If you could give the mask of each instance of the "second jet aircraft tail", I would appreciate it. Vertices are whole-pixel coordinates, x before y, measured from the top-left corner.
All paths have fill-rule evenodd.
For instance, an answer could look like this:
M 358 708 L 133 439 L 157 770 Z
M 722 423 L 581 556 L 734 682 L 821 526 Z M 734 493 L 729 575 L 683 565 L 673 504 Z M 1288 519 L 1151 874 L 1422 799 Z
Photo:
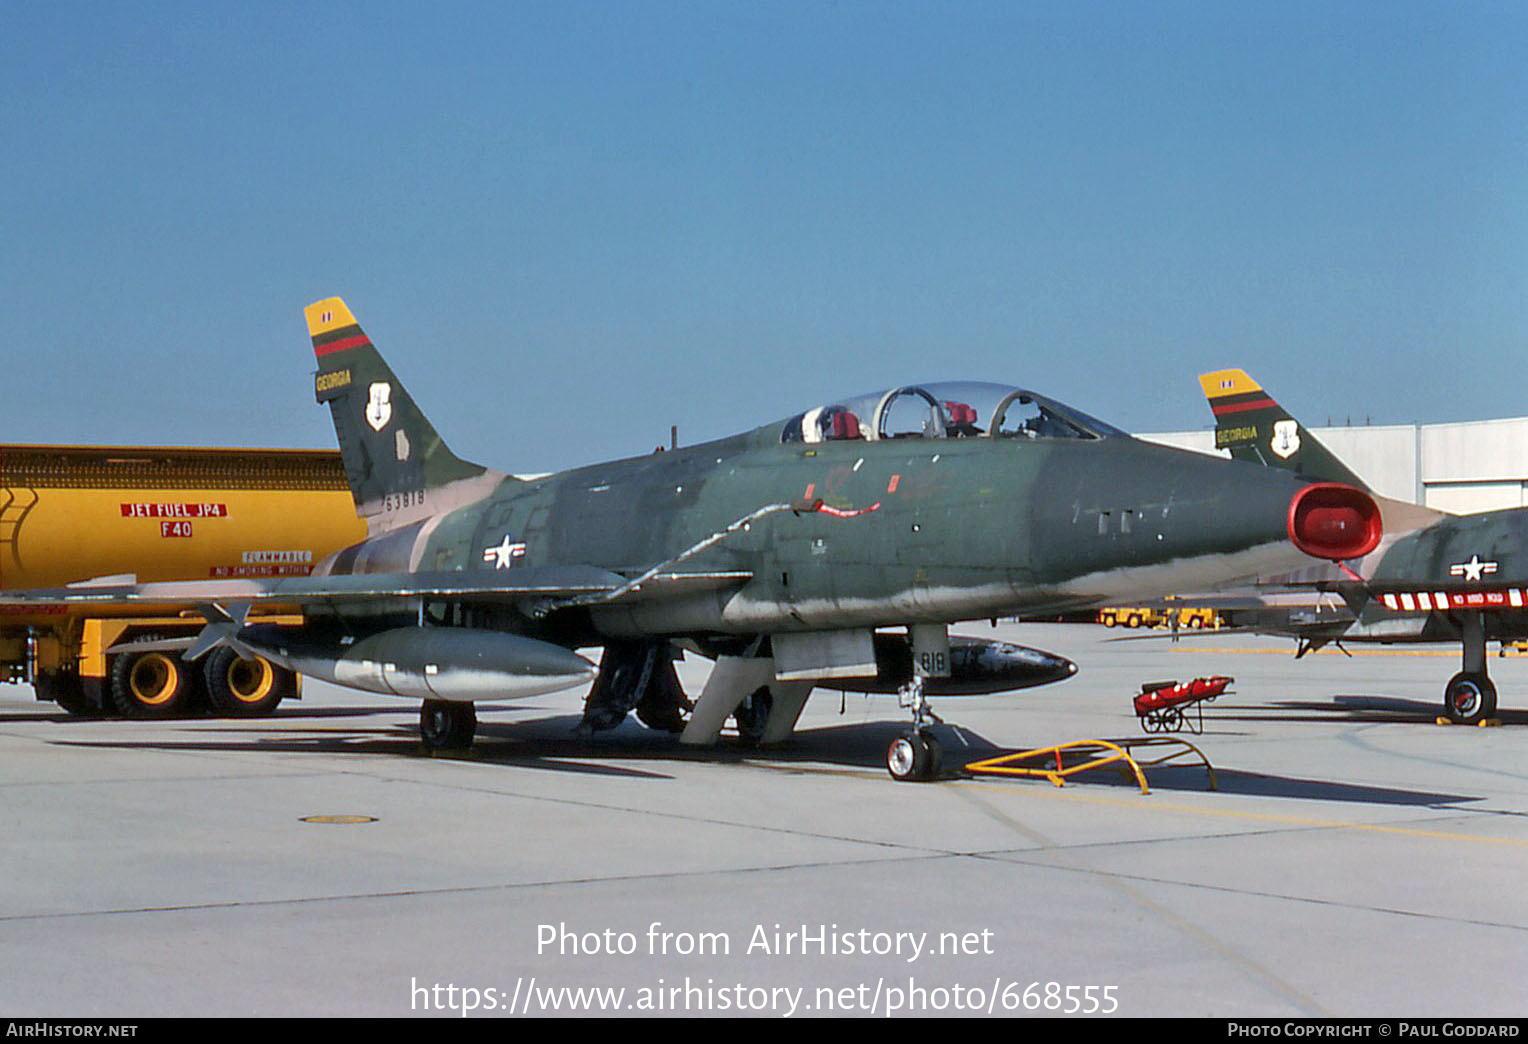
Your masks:
M 1227 369 L 1201 375 L 1199 381 L 1216 420 L 1215 448 L 1228 450 L 1233 458 L 1292 471 L 1313 481 L 1339 482 L 1368 490 L 1369 486 L 1345 465 L 1241 369 Z

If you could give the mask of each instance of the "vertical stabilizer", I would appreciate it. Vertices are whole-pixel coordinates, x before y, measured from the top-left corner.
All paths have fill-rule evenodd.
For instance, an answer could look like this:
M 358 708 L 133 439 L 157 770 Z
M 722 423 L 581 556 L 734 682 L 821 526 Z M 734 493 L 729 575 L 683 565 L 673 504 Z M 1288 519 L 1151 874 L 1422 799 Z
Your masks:
M 455 457 L 367 337 L 341 298 L 329 298 L 306 307 L 305 314 L 318 364 L 315 382 L 316 400 L 330 405 L 343 462 L 359 515 L 370 520 L 373 530 L 390 528 L 426 514 L 430 492 L 448 484 L 485 475 L 487 469 Z
M 1215 447 L 1228 450 L 1233 458 L 1291 471 L 1313 481 L 1339 482 L 1368 490 L 1368 485 L 1345 465 L 1241 369 L 1227 369 L 1201 375 L 1199 380 L 1216 421 Z

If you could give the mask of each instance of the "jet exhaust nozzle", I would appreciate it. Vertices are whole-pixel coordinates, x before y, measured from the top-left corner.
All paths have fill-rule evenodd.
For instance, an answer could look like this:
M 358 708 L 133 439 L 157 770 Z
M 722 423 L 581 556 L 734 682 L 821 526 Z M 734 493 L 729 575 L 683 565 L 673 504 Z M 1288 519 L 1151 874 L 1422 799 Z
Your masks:
M 1336 483 L 1317 483 L 1301 488 L 1291 500 L 1288 517 L 1288 536 L 1298 549 L 1315 557 L 1337 561 L 1359 558 L 1374 550 L 1382 537 L 1383 526 L 1379 507 L 1370 495 L 1354 487 Z

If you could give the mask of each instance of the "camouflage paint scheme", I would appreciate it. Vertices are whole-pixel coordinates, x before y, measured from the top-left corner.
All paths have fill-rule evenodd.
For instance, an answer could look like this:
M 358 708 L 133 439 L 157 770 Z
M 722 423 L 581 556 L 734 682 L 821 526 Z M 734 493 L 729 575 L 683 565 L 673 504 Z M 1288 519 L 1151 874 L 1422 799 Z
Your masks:
M 453 456 L 337 298 L 308 309 L 319 364 L 318 399 L 331 405 L 358 509 L 371 525 L 370 538 L 315 570 L 326 573 L 460 572 L 492 579 L 535 567 L 595 567 L 628 581 L 658 566 L 670 566 L 621 599 L 582 601 L 580 619 L 540 606 L 541 627 L 564 640 L 665 635 L 738 636 L 977 619 L 1003 614 L 1087 608 L 1124 593 L 1150 595 L 1228 581 L 1311 561 L 1289 543 L 1290 504 L 1302 480 L 1141 442 L 1075 412 L 1080 437 L 956 437 L 783 441 L 786 419 L 730 438 L 525 480 L 465 463 Z M 386 386 L 391 415 L 376 426 L 364 418 L 375 387 Z M 703 543 L 761 511 L 767 512 L 697 551 Z M 408 442 L 407 460 L 397 460 L 398 431 Z
M 777 701 L 765 739 L 787 735 L 814 680 L 878 674 L 872 639 L 878 629 L 906 627 L 919 665 L 910 684 L 916 747 L 925 720 L 922 680 L 949 676 L 947 623 L 1022 613 L 1051 613 L 1194 590 L 1299 567 L 1314 555 L 1340 559 L 1367 551 L 1380 534 L 1372 500 L 1354 490 L 1142 442 L 1043 396 L 996 384 L 913 385 L 820 406 L 733 437 L 535 478 L 521 478 L 461 460 L 452 454 L 340 299 L 331 297 L 305 311 L 318 363 L 316 397 L 332 409 L 341 453 L 367 539 L 328 558 L 307 578 L 110 587 L 65 595 L 68 600 L 195 605 L 210 622 L 188 657 L 223 643 L 344 684 L 424 698 L 425 738 L 450 747 L 471 739 L 472 723 L 454 704 L 530 693 L 587 680 L 594 671 L 572 648 L 606 647 L 587 718 L 596 727 L 649 707 L 643 720 L 695 732 L 682 693 L 667 692 L 667 710 L 646 698 L 672 681 L 675 646 L 720 659 L 695 715 L 716 686 L 723 716 L 759 695 Z M 243 612 L 267 601 L 302 605 L 310 622 L 300 636 L 243 627 Z M 906 779 L 926 776 L 930 758 L 924 757 Z M 455 628 L 446 653 L 440 628 Z
M 1485 641 L 1528 639 L 1528 509 L 1512 508 L 1459 516 L 1379 499 L 1387 536 L 1378 549 L 1356 566 L 1357 577 L 1310 571 L 1299 577 L 1311 586 L 1341 596 L 1347 611 L 1318 614 L 1307 609 L 1293 617 L 1280 613 L 1261 616 L 1257 629 L 1298 637 L 1301 654 L 1330 642 L 1462 642 L 1464 668 L 1445 686 L 1444 711 L 1455 722 L 1475 723 L 1490 717 L 1496 707 L 1496 692 L 1486 673 Z M 1202 375 L 1199 381 L 1217 421 L 1216 444 L 1237 459 L 1293 472 L 1314 481 L 1338 481 L 1367 489 L 1363 481 L 1241 369 L 1230 369 Z

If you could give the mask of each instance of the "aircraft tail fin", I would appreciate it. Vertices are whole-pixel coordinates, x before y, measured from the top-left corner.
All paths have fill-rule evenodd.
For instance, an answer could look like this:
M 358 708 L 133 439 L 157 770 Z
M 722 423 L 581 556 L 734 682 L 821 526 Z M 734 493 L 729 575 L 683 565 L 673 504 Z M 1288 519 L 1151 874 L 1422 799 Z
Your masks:
M 1339 482 L 1367 490 L 1368 485 L 1345 465 L 1241 369 L 1227 369 L 1201 375 L 1199 381 L 1216 420 L 1215 446 L 1219 449 L 1227 449 L 1235 459 L 1288 470 L 1314 481 Z
M 318 365 L 314 386 L 317 400 L 330 406 L 344 466 L 359 515 L 368 518 L 374 529 L 389 529 L 427 514 L 428 493 L 446 484 L 485 475 L 487 468 L 456 458 L 365 334 L 344 302 L 337 297 L 315 302 L 304 310 Z

